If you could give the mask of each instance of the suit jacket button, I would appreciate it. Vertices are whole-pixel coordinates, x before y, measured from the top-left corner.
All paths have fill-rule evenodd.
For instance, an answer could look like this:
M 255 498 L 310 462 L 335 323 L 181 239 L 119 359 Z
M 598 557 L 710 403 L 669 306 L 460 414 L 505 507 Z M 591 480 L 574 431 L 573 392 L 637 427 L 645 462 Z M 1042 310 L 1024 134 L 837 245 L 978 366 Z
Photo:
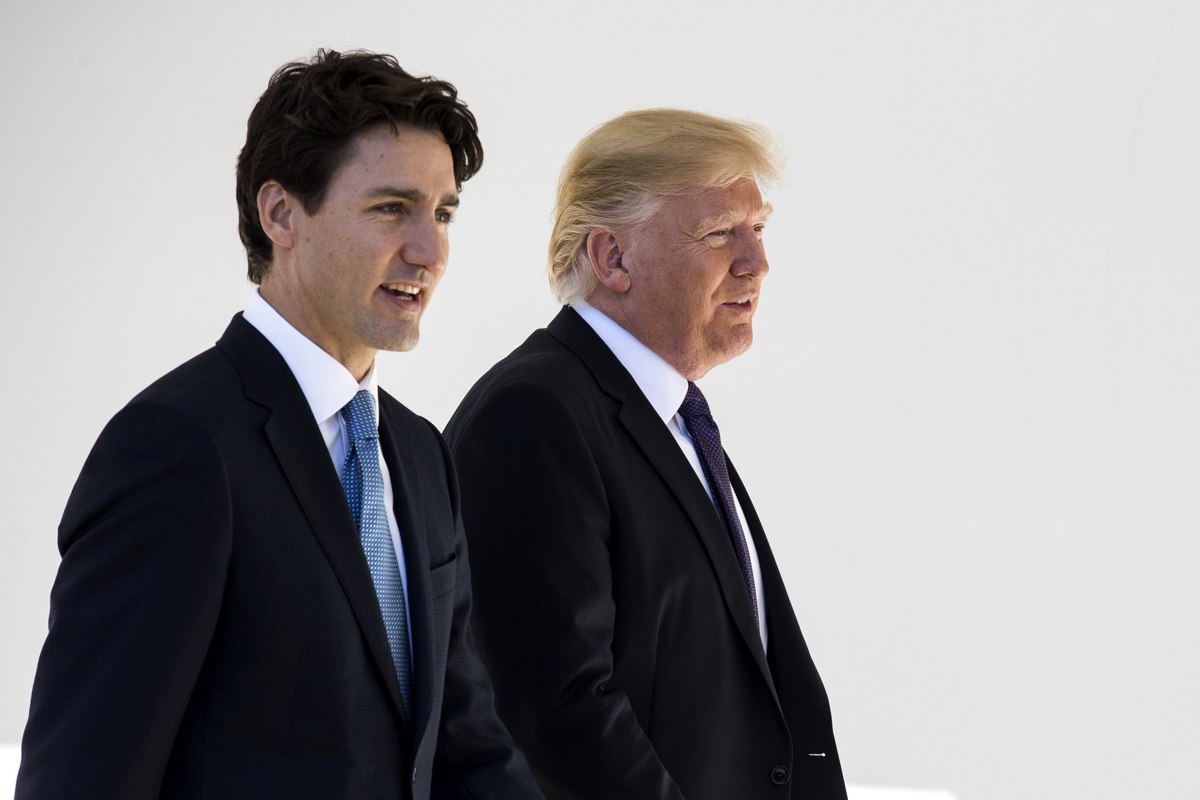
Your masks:
M 790 772 L 785 766 L 777 766 L 772 769 L 770 776 L 772 782 L 777 785 L 785 785 L 790 779 Z

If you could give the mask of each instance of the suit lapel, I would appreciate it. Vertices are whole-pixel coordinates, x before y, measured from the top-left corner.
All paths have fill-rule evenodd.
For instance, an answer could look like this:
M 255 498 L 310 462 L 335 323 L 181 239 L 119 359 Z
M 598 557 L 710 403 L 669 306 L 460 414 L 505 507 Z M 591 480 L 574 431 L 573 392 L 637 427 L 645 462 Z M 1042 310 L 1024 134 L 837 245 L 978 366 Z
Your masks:
M 283 358 L 267 340 L 238 313 L 217 344 L 239 370 L 248 398 L 271 411 L 263 431 L 295 496 L 298 503 L 342 587 L 399 713 L 403 716 L 402 701 L 379 605 L 356 527 L 341 486 L 307 400 Z
M 402 421 L 392 414 L 380 391 L 380 427 L 381 447 L 388 468 L 393 489 L 393 506 L 404 551 L 407 580 L 408 612 L 412 633 L 410 643 L 413 672 L 413 721 L 414 741 L 421 741 L 431 713 L 433 657 L 432 591 L 428 581 L 430 560 L 420 499 L 422 495 L 420 473 L 412 459 L 411 448 L 404 446 L 405 433 L 402 429 Z
M 727 531 L 715 507 L 669 431 L 632 378 L 616 357 L 574 310 L 566 306 L 548 326 L 549 333 L 579 357 L 588 367 L 600 388 L 621 404 L 618 417 L 637 446 L 657 471 L 688 515 L 707 553 L 727 608 L 735 624 L 766 680 L 771 683 L 770 673 L 743 577 Z
M 772 620 L 783 623 L 783 614 L 794 616 L 780 573 L 765 535 L 761 521 L 735 468 L 726 455 L 726 461 L 733 490 L 744 514 L 748 529 L 746 533 L 752 538 L 758 558 L 763 589 L 762 606 L 768 622 L 768 643 L 770 638 Z M 760 665 L 768 679 L 773 696 L 779 702 L 768 660 L 763 659 Z M 756 638 L 759 631 L 755 630 Z

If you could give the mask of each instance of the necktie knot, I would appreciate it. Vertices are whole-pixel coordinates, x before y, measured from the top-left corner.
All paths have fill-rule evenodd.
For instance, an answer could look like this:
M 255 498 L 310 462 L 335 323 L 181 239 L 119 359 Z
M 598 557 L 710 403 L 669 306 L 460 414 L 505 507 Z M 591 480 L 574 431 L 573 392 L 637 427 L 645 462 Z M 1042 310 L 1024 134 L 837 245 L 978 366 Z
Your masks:
M 704 395 L 695 383 L 689 381 L 686 395 L 678 411 L 687 423 L 695 419 L 712 419 L 710 408 Z
M 701 447 L 715 448 L 718 453 L 721 449 L 720 440 L 720 433 L 705 397 L 697 385 L 692 382 L 688 382 L 688 389 L 683 402 L 678 410 L 694 440 L 698 439 L 703 440 Z
M 374 400 L 370 392 L 364 389 L 357 392 L 348 404 L 344 406 L 341 413 L 346 424 L 348 436 L 351 443 L 357 443 L 365 439 L 378 439 L 378 427 L 376 422 Z

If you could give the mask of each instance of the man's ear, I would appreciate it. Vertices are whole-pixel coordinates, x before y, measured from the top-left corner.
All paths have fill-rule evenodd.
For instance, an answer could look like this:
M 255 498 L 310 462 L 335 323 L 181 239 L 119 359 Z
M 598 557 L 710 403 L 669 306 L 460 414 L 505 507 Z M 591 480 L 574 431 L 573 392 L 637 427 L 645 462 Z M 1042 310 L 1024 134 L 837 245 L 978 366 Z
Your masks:
M 632 285 L 632 279 L 627 266 L 624 262 L 624 255 L 621 244 L 614 232 L 606 229 L 597 228 L 590 231 L 586 242 L 587 252 L 592 268 L 601 285 L 614 292 L 621 293 L 628 292 Z
M 294 225 L 295 219 L 294 212 L 299 204 L 297 198 L 289 193 L 277 181 L 267 181 L 260 187 L 257 197 L 257 208 L 262 228 L 275 245 L 285 249 L 291 249 L 295 241 L 296 234 Z

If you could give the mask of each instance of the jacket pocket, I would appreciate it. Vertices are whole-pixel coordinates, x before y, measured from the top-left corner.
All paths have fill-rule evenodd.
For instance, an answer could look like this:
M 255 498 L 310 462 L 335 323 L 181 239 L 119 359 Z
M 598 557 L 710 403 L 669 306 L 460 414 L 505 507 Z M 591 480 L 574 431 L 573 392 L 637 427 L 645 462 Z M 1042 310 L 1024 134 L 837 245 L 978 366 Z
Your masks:
M 435 567 L 431 567 L 429 575 L 430 577 L 431 597 L 437 598 L 454 590 L 457 578 L 457 554 L 452 554 L 450 560 L 445 563 Z

